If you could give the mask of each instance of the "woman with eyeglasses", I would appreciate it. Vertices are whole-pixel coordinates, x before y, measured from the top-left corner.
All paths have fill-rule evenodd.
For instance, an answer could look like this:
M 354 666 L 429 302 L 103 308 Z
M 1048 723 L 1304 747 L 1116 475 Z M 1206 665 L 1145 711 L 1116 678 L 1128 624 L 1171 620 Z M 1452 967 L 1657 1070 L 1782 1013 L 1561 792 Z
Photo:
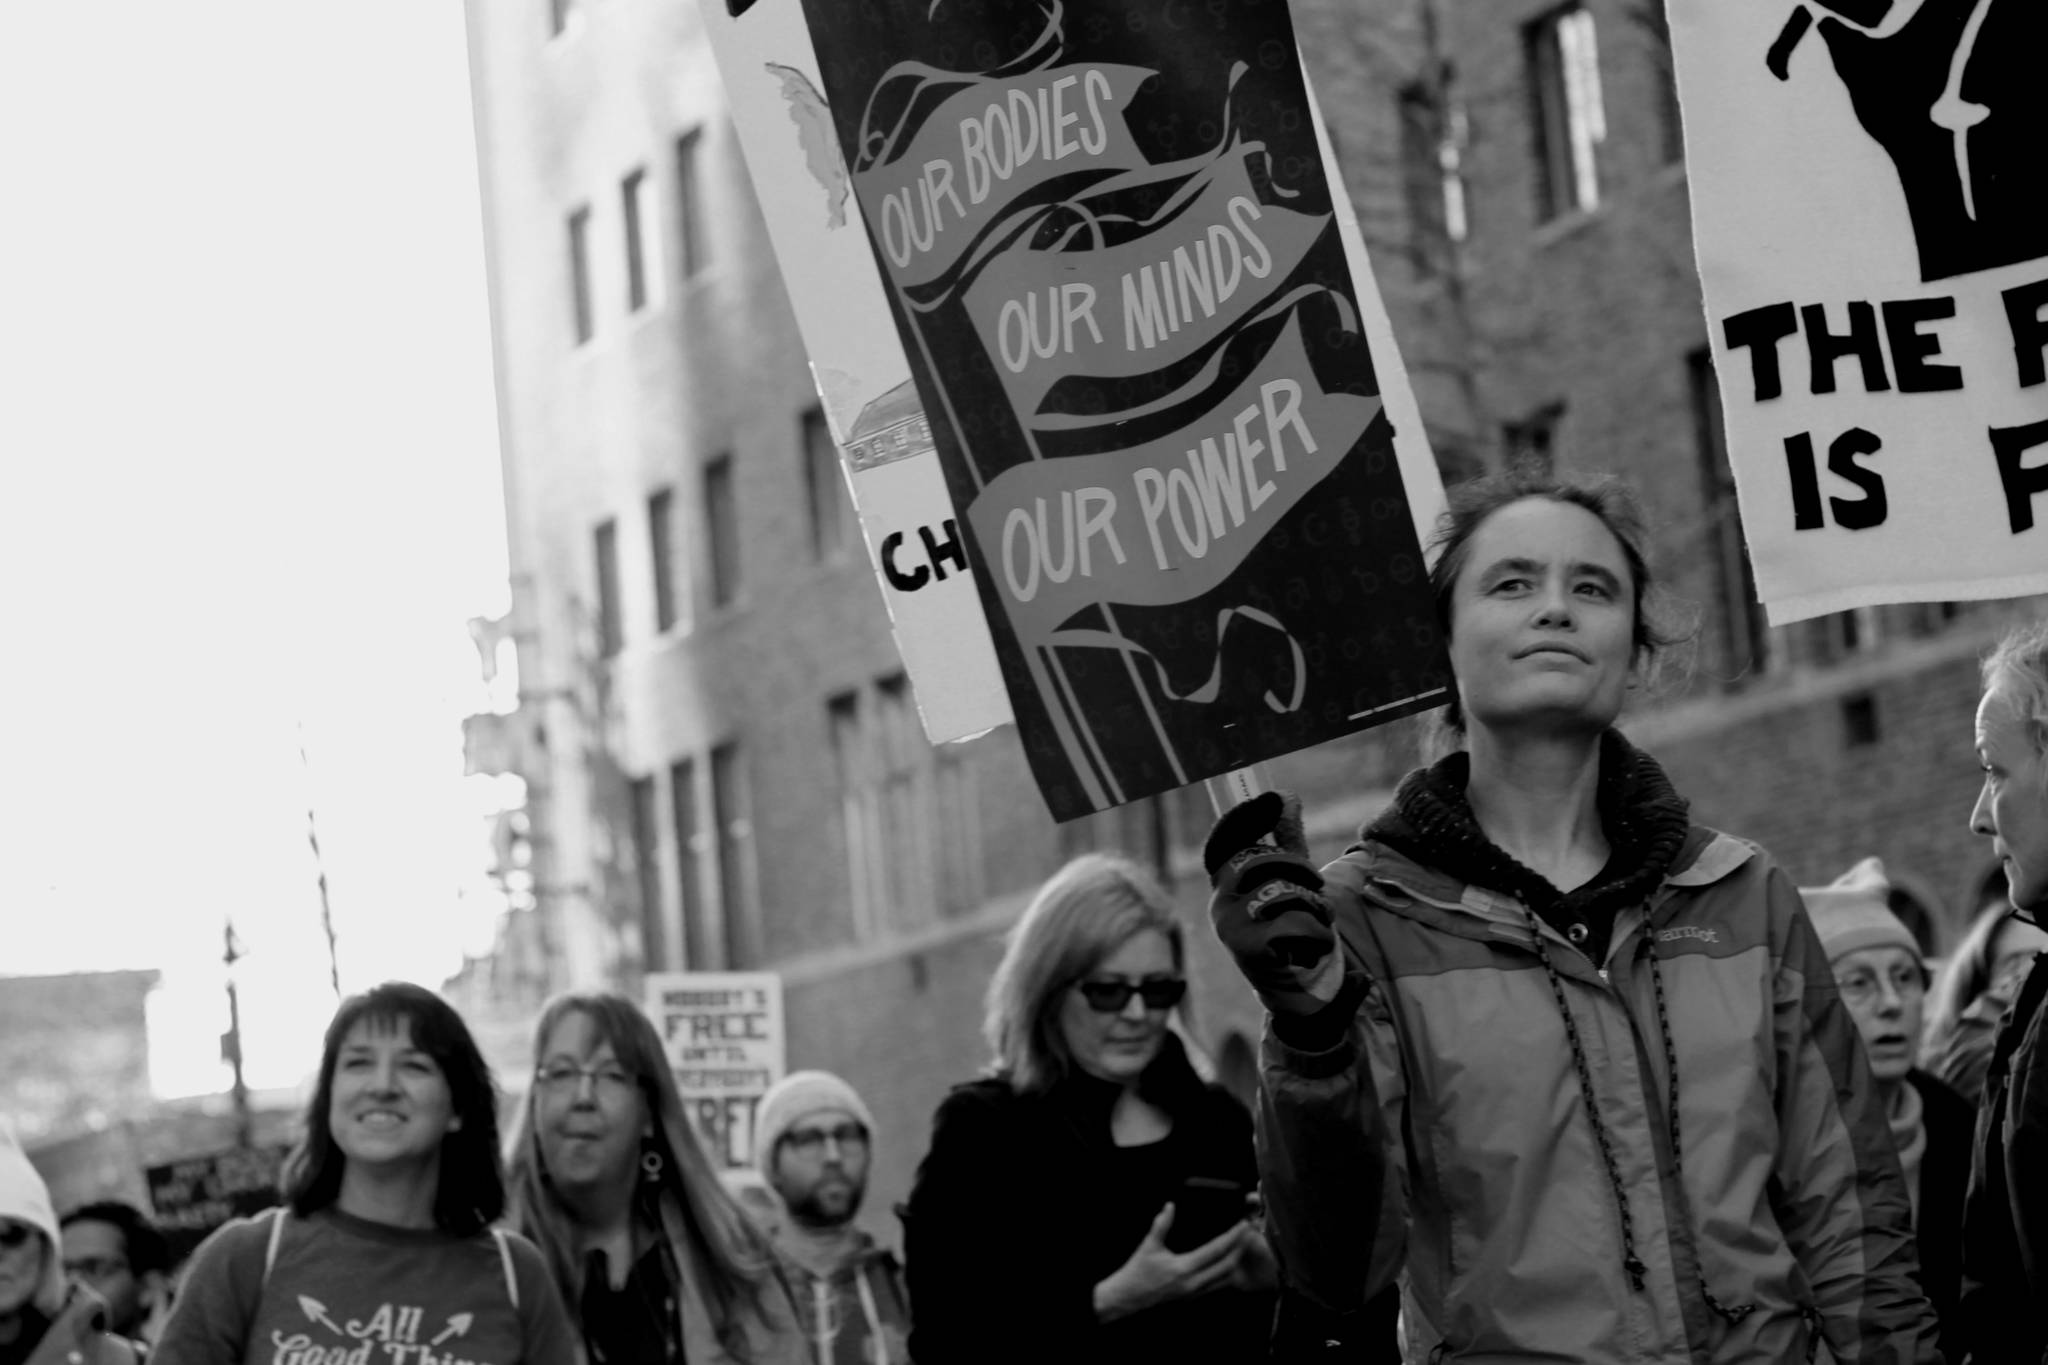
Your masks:
M 481 1365 L 573 1365 L 577 1352 L 561 1300 L 534 1245 L 494 1226 L 505 1206 L 492 1076 L 459 1014 L 440 997 L 416 985 L 394 982 L 347 999 L 330 1024 L 302 1138 L 280 1176 L 284 1206 L 223 1226 L 196 1250 L 153 1356 L 155 1365 L 431 1365 L 454 1357 Z
M 808 1351 L 765 1239 L 722 1184 L 692 1133 L 656 1028 L 631 1001 L 611 993 L 557 996 L 544 1007 L 535 1029 L 535 1073 L 517 1113 L 507 1155 L 513 1225 L 538 1244 L 580 1327 L 589 1365 L 805 1365 Z
M 1961 1281 L 1962 1212 L 1970 1165 L 1975 1108 L 1933 1076 L 1915 1067 L 1929 975 L 1915 936 L 1889 907 L 1890 884 L 1880 859 L 1871 856 L 1826 886 L 1801 890 L 1840 995 L 1861 1036 L 1906 1181 L 1913 1214 L 1921 1282 L 1941 1323 L 1943 1356 L 1958 1363 L 1962 1360 L 1957 1305 Z
M 985 1032 L 994 1054 L 992 1075 L 955 1087 L 941 1105 L 904 1216 L 912 1322 L 911 1357 L 920 1365 L 978 1365 L 982 1362 L 1235 1361 L 1262 1358 L 1272 1307 L 1273 1265 L 1261 1233 L 1247 1218 L 1256 1177 L 1249 1115 L 1225 1091 L 1199 1079 L 1168 1019 L 1186 1000 L 1184 933 L 1156 879 L 1125 858 L 1090 854 L 1073 860 L 1045 883 L 1013 929 L 988 991 Z

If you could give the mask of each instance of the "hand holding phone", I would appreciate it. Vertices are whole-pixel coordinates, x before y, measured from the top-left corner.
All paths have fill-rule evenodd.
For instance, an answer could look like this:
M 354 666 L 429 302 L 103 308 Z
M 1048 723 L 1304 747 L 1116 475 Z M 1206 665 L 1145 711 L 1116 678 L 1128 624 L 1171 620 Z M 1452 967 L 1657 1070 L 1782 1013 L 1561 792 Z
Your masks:
M 1245 1219 L 1250 1213 L 1250 1188 L 1243 1183 L 1219 1178 L 1193 1176 L 1186 1179 L 1173 1197 L 1175 1216 L 1164 1243 L 1171 1252 L 1183 1253 L 1209 1242 Z

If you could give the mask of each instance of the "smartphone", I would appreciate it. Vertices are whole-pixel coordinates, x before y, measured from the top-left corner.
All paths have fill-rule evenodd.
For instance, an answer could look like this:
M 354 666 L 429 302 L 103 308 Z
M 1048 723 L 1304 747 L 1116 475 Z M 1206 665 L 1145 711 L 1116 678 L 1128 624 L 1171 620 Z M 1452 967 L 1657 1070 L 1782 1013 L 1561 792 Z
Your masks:
M 1211 1241 L 1245 1218 L 1249 1210 L 1249 1187 L 1243 1183 L 1224 1179 L 1197 1176 L 1187 1178 L 1174 1195 L 1175 1218 L 1165 1237 L 1166 1248 L 1175 1252 L 1186 1252 Z

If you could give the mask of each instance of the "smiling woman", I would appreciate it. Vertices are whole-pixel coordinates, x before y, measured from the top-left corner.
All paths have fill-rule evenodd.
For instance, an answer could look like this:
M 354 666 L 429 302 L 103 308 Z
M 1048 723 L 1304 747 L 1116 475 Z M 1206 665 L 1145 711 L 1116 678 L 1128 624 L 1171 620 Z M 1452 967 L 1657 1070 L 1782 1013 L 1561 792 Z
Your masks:
M 157 1359 L 170 1365 L 284 1360 L 287 1342 L 294 1358 L 338 1360 L 365 1341 L 379 1342 L 391 1359 L 460 1336 L 462 1357 L 491 1365 L 569 1365 L 576 1353 L 565 1314 L 538 1251 L 522 1238 L 489 1227 L 504 1210 L 504 1187 L 497 1153 L 494 1082 L 460 1016 L 437 996 L 413 984 L 388 983 L 344 1002 L 328 1028 L 317 1083 L 305 1114 L 305 1134 L 281 1177 L 284 1208 L 228 1224 L 199 1247 L 158 1347 Z

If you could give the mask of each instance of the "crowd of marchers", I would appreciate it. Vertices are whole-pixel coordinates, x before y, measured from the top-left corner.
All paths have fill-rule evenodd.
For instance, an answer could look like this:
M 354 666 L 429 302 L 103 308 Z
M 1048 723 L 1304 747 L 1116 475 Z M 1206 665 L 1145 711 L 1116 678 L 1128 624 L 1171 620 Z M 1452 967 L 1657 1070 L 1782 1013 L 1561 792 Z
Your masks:
M 1266 791 L 1222 815 L 1206 842 L 1211 926 L 1267 1009 L 1255 1116 L 1218 1084 L 1185 1042 L 1187 932 L 1154 876 L 1128 859 L 1090 854 L 1051 875 L 1013 929 L 986 994 L 990 1066 L 943 1098 L 901 1217 L 902 1258 L 856 1227 L 879 1133 L 857 1088 L 820 1070 L 789 1074 L 758 1105 L 752 1179 L 717 1172 L 692 1131 L 655 1027 L 631 1001 L 608 993 L 559 996 L 535 1022 L 531 1078 L 503 1135 L 494 1080 L 460 1015 L 432 991 L 394 982 L 345 1001 L 332 1021 L 278 1207 L 220 1228 L 172 1278 L 164 1240 L 135 1208 L 97 1202 L 59 1216 L 19 1146 L 0 1140 L 0 1365 L 770 1365 L 978 1365 L 982 1362 L 2042 1362 L 2048 1339 L 2048 1082 L 2035 911 L 2048 903 L 2048 624 L 2014 631 L 1986 658 L 1975 735 L 1952 739 L 1984 772 L 1969 828 L 1991 840 L 2009 888 L 1936 972 L 1890 907 L 1881 849 L 1826 886 L 1799 889 L 1756 843 L 1692 823 L 1684 796 L 1614 725 L 1668 642 L 1636 506 L 1625 488 L 1513 471 L 1455 489 L 1434 543 L 1431 582 L 1456 684 L 1438 761 L 1411 773 L 1341 858 L 1316 868 L 1292 797 Z

